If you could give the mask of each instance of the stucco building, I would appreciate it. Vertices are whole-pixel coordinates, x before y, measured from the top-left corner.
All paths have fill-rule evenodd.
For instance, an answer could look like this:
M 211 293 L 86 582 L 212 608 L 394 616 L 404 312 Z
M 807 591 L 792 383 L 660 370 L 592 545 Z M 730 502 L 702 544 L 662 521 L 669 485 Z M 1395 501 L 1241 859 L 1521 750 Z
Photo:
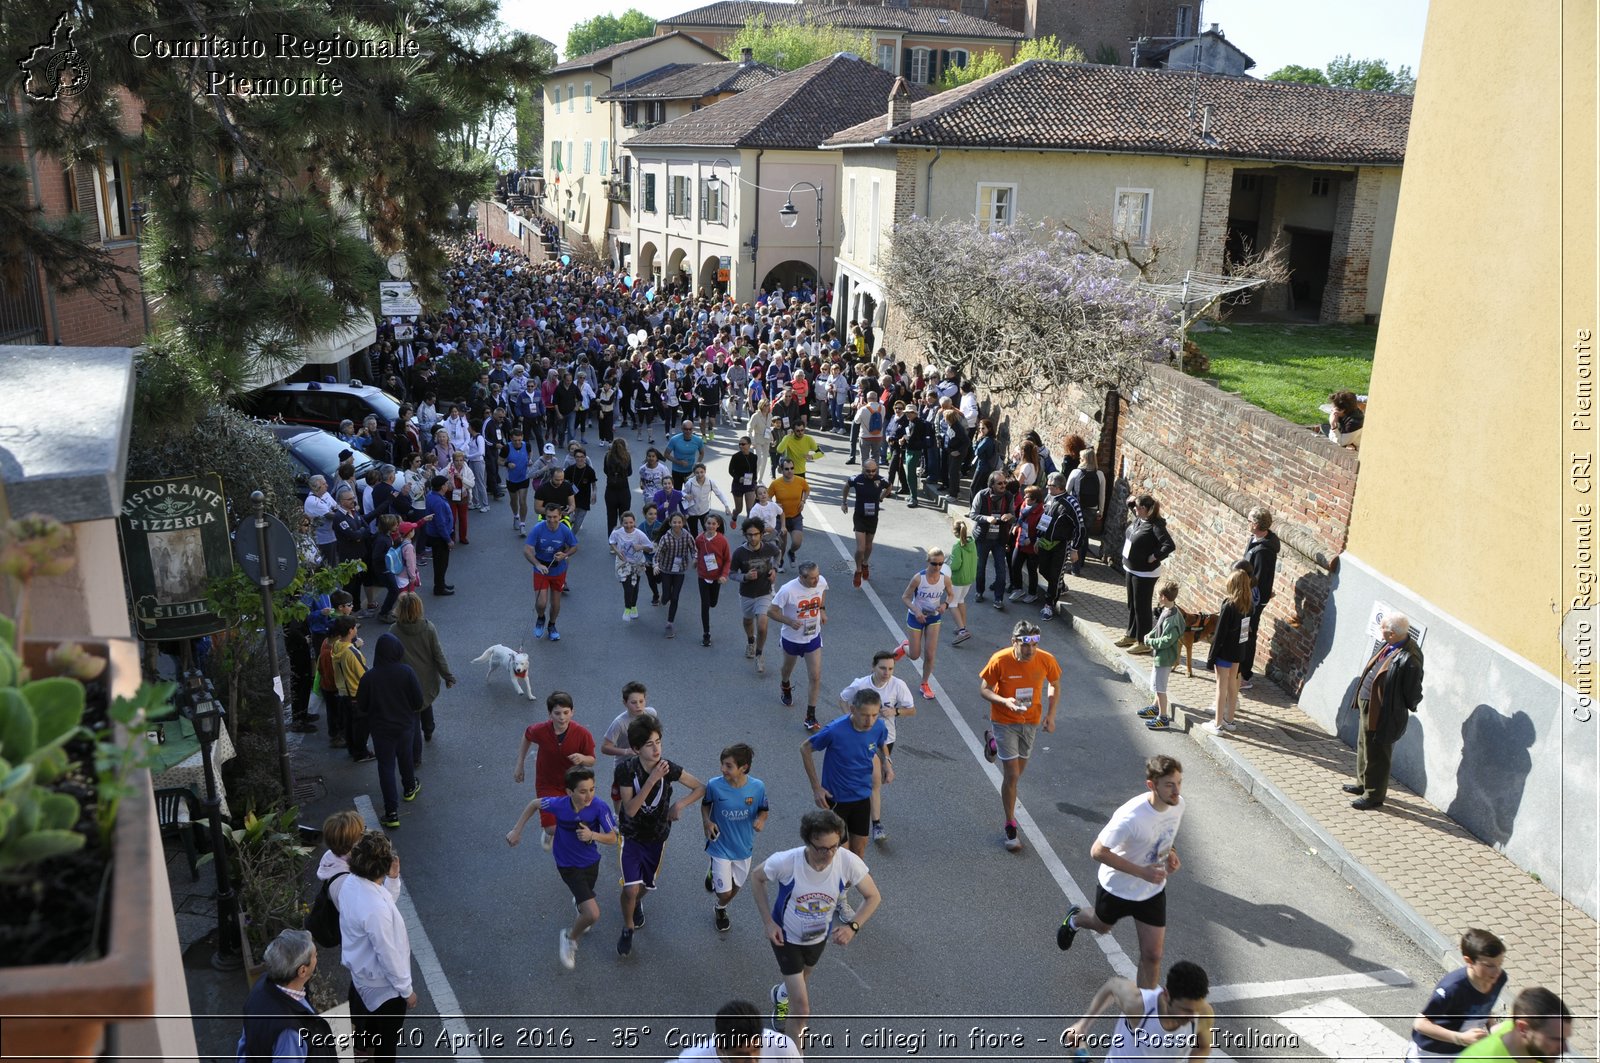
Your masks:
M 628 139 L 624 146 L 634 161 L 632 253 L 624 267 L 641 278 L 685 279 L 692 287 L 731 292 L 743 302 L 776 281 L 787 288 L 818 273 L 817 193 L 802 183 L 821 188 L 821 277 L 830 284 L 837 246 L 841 151 L 817 149 L 833 132 L 880 111 L 894 77 L 854 55 L 840 54 L 824 59 Z M 798 215 L 794 228 L 784 228 L 777 213 L 791 195 Z
M 1187 269 L 1217 274 L 1246 239 L 1255 248 L 1286 239 L 1294 277 L 1259 299 L 1266 306 L 1325 321 L 1374 321 L 1380 312 L 1411 105 L 1411 97 L 1346 91 L 1231 77 L 1034 60 L 916 103 L 902 97 L 888 100 L 888 113 L 839 132 L 823 144 L 844 153 L 844 244 L 838 261 L 841 317 L 885 321 L 882 266 L 895 223 L 912 216 L 980 219 L 989 225 L 1010 225 L 1024 219 L 1064 222 L 1107 248 L 1125 242 L 1142 259 L 1159 247 L 1158 268 L 1179 276 Z

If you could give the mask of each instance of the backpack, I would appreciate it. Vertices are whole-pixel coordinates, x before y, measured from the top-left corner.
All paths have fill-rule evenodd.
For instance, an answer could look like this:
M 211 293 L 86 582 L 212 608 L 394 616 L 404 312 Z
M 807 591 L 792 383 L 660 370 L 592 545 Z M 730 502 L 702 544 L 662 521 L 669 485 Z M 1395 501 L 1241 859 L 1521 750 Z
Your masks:
M 1100 501 L 1100 477 L 1098 469 L 1085 469 L 1079 479 L 1076 492 L 1080 505 L 1086 513 L 1094 512 L 1098 509 Z
M 402 544 L 397 544 L 390 547 L 386 552 L 385 569 L 388 574 L 395 575 L 404 575 L 405 569 Z
M 881 412 L 875 412 L 870 415 L 868 423 L 868 434 L 881 434 L 883 427 L 883 418 Z
M 316 943 L 322 947 L 336 947 L 342 943 L 339 912 L 330 895 L 331 884 L 350 872 L 341 872 L 323 882 L 304 921 L 304 928 L 311 933 Z

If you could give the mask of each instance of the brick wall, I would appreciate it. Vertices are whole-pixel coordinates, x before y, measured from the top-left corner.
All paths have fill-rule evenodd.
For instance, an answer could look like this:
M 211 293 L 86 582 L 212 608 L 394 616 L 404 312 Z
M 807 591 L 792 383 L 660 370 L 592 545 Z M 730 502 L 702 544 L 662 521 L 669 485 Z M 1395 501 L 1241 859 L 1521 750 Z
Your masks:
M 1359 323 L 1365 319 L 1368 277 L 1377 218 L 1381 177 L 1364 168 L 1357 168 L 1354 178 L 1340 180 L 1327 282 L 1322 302 L 1320 318 L 1324 323 Z
M 1233 189 L 1234 163 L 1214 159 L 1206 160 L 1206 168 L 1197 241 L 1197 252 L 1194 268 L 1199 272 L 1222 273 Z
M 996 410 L 1002 437 L 1014 447 L 1028 429 L 1036 429 L 1059 459 L 1066 434 L 1078 433 L 1096 448 L 1099 467 L 1106 472 L 1110 496 L 1104 538 L 1112 555 L 1119 555 L 1129 494 L 1150 493 L 1158 500 L 1178 549 L 1162 570 L 1184 588 L 1179 603 L 1190 609 L 1217 610 L 1232 563 L 1241 558 L 1249 537 L 1246 515 L 1255 504 L 1270 509 L 1281 545 L 1273 598 L 1263 618 L 1263 641 L 1257 657 L 1272 678 L 1296 695 L 1307 674 L 1312 648 L 1330 593 L 1330 570 L 1345 545 L 1356 483 L 1357 457 L 1309 431 L 1167 367 L 1155 367 L 1134 400 L 1107 411 L 1096 397 L 1079 391 L 1032 396 Z
M 1130 38 L 1142 36 L 1160 37 L 1173 35 L 1179 3 L 1168 0 L 1028 0 L 1033 16 L 1032 34 L 1039 37 L 1055 35 L 1064 43 L 1078 44 L 1090 62 L 1098 61 L 1097 53 L 1103 45 L 1115 49 L 1119 65 L 1132 65 Z M 1200 5 L 1199 0 L 1190 0 L 1189 32 L 1195 32 Z
M 896 226 L 908 220 L 917 210 L 917 174 L 919 162 L 919 153 L 911 150 L 896 150 L 896 160 L 893 215 L 891 225 Z
M 547 256 L 547 252 L 536 228 L 525 219 L 518 225 L 519 233 L 513 236 L 511 229 L 510 215 L 505 205 L 492 201 L 479 201 L 476 206 L 477 214 L 477 230 L 479 234 L 497 245 L 518 247 L 534 262 L 544 261 Z

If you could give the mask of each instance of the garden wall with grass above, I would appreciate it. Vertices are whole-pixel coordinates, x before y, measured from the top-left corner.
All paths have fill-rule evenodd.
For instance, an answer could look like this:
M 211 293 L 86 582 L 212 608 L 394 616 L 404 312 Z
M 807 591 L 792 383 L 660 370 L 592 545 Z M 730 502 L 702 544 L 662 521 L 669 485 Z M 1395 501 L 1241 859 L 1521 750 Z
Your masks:
M 1024 432 L 1035 427 L 1057 457 L 1065 436 L 1076 432 L 1096 448 L 1098 467 L 1106 472 L 1110 497 L 1103 532 L 1108 554 L 1119 558 L 1129 496 L 1148 492 L 1158 500 L 1178 549 L 1163 567 L 1164 575 L 1181 583 L 1180 604 L 1189 611 L 1217 611 L 1232 564 L 1242 558 L 1249 538 L 1247 512 L 1257 504 L 1270 509 L 1281 544 L 1273 599 L 1266 608 L 1257 664 L 1292 694 L 1297 694 L 1312 665 L 1312 649 L 1329 594 L 1330 568 L 1345 545 L 1356 485 L 1358 456 L 1309 430 L 1172 369 L 1156 365 L 1142 386 L 1113 405 L 1080 389 L 1028 396 L 994 412 L 1006 421 L 1013 448 Z

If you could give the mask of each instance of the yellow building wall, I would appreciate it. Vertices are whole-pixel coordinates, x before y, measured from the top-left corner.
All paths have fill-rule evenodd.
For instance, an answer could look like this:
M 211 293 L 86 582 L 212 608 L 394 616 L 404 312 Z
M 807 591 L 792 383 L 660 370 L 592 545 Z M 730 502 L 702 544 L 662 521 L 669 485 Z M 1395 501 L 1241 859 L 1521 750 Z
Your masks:
M 1594 4 L 1577 2 L 1522 5 L 1513 20 L 1492 0 L 1453 0 L 1431 8 L 1386 284 L 1348 551 L 1435 606 L 1549 672 L 1567 678 L 1558 630 L 1572 598 L 1572 544 L 1562 545 L 1577 490 L 1569 487 L 1568 452 L 1595 453 L 1594 431 L 1568 432 L 1577 329 L 1594 329 L 1595 129 Z M 1494 47 L 1484 47 L 1483 26 L 1495 26 Z

